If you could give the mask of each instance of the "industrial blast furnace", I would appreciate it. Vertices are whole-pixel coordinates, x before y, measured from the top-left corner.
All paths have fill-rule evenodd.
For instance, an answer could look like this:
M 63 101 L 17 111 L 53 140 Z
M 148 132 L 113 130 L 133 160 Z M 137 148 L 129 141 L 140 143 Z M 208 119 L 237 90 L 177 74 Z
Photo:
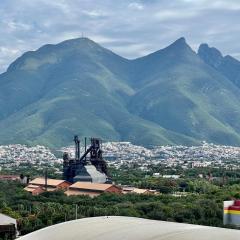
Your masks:
M 69 154 L 65 152 L 63 155 L 63 179 L 69 182 L 74 183 L 78 181 L 84 182 L 107 183 L 111 183 L 111 180 L 108 175 L 107 169 L 107 165 L 103 158 L 102 154 L 103 152 L 101 148 L 101 140 L 97 138 L 90 138 L 90 145 L 87 149 L 86 141 L 85 137 L 85 150 L 83 155 L 81 157 L 80 150 L 80 141 L 77 135 L 74 137 L 75 149 L 75 158 L 70 158 Z

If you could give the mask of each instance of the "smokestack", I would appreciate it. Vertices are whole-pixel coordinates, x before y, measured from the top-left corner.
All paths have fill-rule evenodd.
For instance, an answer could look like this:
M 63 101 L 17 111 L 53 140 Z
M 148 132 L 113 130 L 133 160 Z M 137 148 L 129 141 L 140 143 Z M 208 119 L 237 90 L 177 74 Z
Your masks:
M 80 140 L 78 140 L 78 158 L 76 159 L 80 160 Z
M 87 138 L 85 136 L 85 152 L 86 154 L 87 144 Z M 86 155 L 85 157 L 85 162 L 86 160 Z
M 78 160 L 80 159 L 80 142 L 77 135 L 74 136 L 75 148 L 75 159 Z

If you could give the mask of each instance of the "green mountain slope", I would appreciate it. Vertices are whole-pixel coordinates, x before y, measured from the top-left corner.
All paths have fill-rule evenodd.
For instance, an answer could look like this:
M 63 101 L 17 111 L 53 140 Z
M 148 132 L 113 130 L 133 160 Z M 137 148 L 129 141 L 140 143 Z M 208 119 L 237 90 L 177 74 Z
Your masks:
M 53 147 L 63 146 L 71 143 L 73 134 L 78 134 L 82 136 L 96 136 L 108 140 L 128 140 L 138 144 L 146 145 L 159 144 L 197 144 L 202 140 L 219 143 L 236 145 L 240 143 L 240 135 L 238 119 L 240 119 L 240 89 L 221 73 L 205 62 L 188 46 L 183 38 L 178 40 L 168 47 L 145 57 L 134 60 L 127 60 L 102 47 L 94 42 L 86 38 L 80 38 L 66 41 L 56 45 L 46 45 L 35 51 L 26 53 L 10 65 L 6 73 L 0 75 L 0 144 L 13 143 L 43 144 Z
M 186 43 L 184 39 L 179 39 L 167 48 L 135 61 L 141 66 L 146 66 L 150 58 L 151 67 L 139 81 L 140 89 L 132 98 L 130 102 L 129 109 L 137 115 L 157 123 L 167 129 L 199 139 L 217 142 L 223 144 L 234 144 L 239 142 L 240 112 L 239 103 L 240 99 L 239 90 L 229 81 L 223 76 L 203 62 L 191 49 Z
M 211 48 L 206 44 L 201 44 L 198 51 L 198 55 L 204 60 L 204 62 L 208 64 L 214 68 L 221 73 L 239 87 L 240 87 L 240 62 L 234 58 L 228 55 L 223 57 L 220 51 L 215 48 Z

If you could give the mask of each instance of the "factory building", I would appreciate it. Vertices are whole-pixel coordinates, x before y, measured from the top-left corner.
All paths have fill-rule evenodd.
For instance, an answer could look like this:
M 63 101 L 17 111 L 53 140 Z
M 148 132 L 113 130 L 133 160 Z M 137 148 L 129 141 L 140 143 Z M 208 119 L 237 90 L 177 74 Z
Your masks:
M 19 181 L 20 180 L 20 176 L 16 175 L 0 175 L 0 180 L 3 181 L 3 180 L 8 181 Z
M 143 189 L 132 187 L 120 187 L 113 184 L 102 183 L 82 182 L 78 181 L 71 185 L 71 184 L 66 181 L 62 180 L 52 179 L 47 179 L 47 191 L 64 190 L 66 195 L 68 196 L 81 195 L 87 195 L 91 197 L 94 197 L 99 195 L 103 193 L 112 193 L 121 194 L 119 193 L 127 194 L 131 193 L 136 194 L 143 194 L 147 195 L 152 194 L 158 194 L 160 193 L 154 190 L 144 189 Z M 36 178 L 27 185 L 24 189 L 25 190 L 29 192 L 33 195 L 38 195 L 45 191 L 45 179 L 43 178 Z
M 239 227 L 240 225 L 240 200 L 234 200 L 232 201 L 224 201 L 224 208 L 223 221 L 224 225 L 234 225 Z
M 68 182 L 64 180 L 53 179 L 47 178 L 35 178 L 34 180 L 30 181 L 30 182 L 24 189 L 29 192 L 33 194 L 33 195 L 37 195 L 46 190 L 47 191 L 66 190 L 71 184 Z
M 75 157 L 71 158 L 69 154 L 66 151 L 63 155 L 63 180 L 51 179 L 47 178 L 47 173 L 45 178 L 37 178 L 30 182 L 24 189 L 29 192 L 33 195 L 37 195 L 47 190 L 47 191 L 64 190 L 67 196 L 76 195 L 87 195 L 91 197 L 97 196 L 103 193 L 109 192 L 110 193 L 125 193 L 148 194 L 156 194 L 156 191 L 145 189 L 133 188 L 129 188 L 124 191 L 119 187 L 113 184 L 109 175 L 108 174 L 107 164 L 103 158 L 103 152 L 101 148 L 101 140 L 96 138 L 90 138 L 90 145 L 87 149 L 86 138 L 85 139 L 85 151 L 81 157 L 80 150 L 80 141 L 77 135 L 74 137 L 75 149 Z
M 88 182 L 101 183 L 105 183 L 107 180 L 107 178 L 105 174 L 103 174 L 96 169 L 95 166 L 91 165 L 87 165 L 82 167 L 78 170 L 78 175 L 75 176 L 74 179 L 75 182 L 79 181 L 82 182 Z
M 28 185 L 23 189 L 26 191 L 30 193 L 34 196 L 38 195 L 44 192 L 44 187 L 37 185 L 30 184 Z
M 112 184 L 93 183 L 87 182 L 77 182 L 73 184 L 72 184 L 65 193 L 67 196 L 78 195 L 87 195 L 91 197 L 94 197 L 99 195 L 103 193 L 115 193 L 119 194 L 122 192 L 121 188 L 118 187 Z

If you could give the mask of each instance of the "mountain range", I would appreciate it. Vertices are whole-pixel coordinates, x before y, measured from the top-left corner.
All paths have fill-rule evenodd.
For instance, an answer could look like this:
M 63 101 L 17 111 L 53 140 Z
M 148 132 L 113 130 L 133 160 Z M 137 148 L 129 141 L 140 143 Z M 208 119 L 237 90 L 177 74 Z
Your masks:
M 240 145 L 240 62 L 230 56 L 223 56 L 220 51 L 205 44 L 201 44 L 197 53 L 191 49 L 184 38 L 180 38 L 169 46 L 146 56 L 132 60 L 126 59 L 101 46 L 88 38 L 79 38 L 65 41 L 55 45 L 47 44 L 35 51 L 27 52 L 13 62 L 8 68 L 6 72 L 0 75 L 0 144 L 18 143 L 31 145 L 40 144 L 55 148 L 71 144 L 73 135 L 88 136 L 96 136 L 108 141 L 129 141 L 141 145 L 162 145 L 171 144 L 196 145 L 203 141 L 229 145 Z

